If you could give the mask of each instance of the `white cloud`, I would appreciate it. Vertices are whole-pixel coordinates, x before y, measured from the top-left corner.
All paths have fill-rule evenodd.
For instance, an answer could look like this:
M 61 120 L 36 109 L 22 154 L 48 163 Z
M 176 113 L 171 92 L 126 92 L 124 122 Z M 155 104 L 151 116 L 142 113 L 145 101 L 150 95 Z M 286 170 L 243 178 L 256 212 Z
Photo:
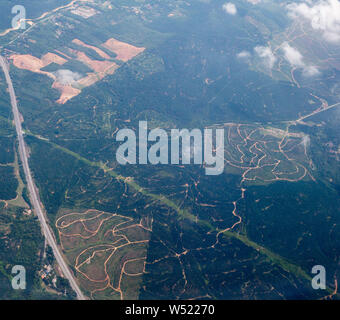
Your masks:
M 81 74 L 75 72 L 70 71 L 72 70 L 62 69 L 57 71 L 53 74 L 55 75 L 58 82 L 64 85 L 69 85 L 82 78 Z
M 320 71 L 316 68 L 318 67 L 312 66 L 305 66 L 303 72 L 304 76 L 311 77 L 315 76 L 320 74 Z
M 277 59 L 271 49 L 272 48 L 261 46 L 256 46 L 254 49 L 255 53 L 261 58 L 264 64 L 267 68 L 272 69 Z
M 262 1 L 260 0 L 248 0 L 246 1 L 254 5 L 259 3 Z
M 251 53 L 247 51 L 243 51 L 237 54 L 237 58 L 242 59 L 249 59 L 251 57 Z
M 307 77 L 310 77 L 318 75 L 320 73 L 317 67 L 306 64 L 303 60 L 304 58 L 302 54 L 295 48 L 291 46 L 286 42 L 285 42 L 282 47 L 284 54 L 285 59 L 289 62 L 291 66 L 301 68 L 303 69 L 303 75 Z
M 289 63 L 293 67 L 302 69 L 303 76 L 307 77 L 311 77 L 321 74 L 317 67 L 306 63 L 302 54 L 295 48 L 290 45 L 286 42 L 281 45 L 281 50 L 283 53 L 284 57 Z M 260 59 L 264 67 L 270 70 L 273 68 L 277 60 L 276 56 L 270 47 L 262 46 L 255 46 L 254 50 L 255 55 Z M 238 59 L 241 59 L 249 62 L 253 55 L 247 51 L 241 51 L 236 55 Z
M 222 7 L 224 11 L 231 15 L 235 15 L 237 13 L 237 9 L 235 5 L 236 4 L 234 4 L 230 2 L 226 3 L 222 6 Z
M 306 149 L 310 144 L 310 137 L 308 135 L 304 135 L 302 139 L 301 143 Z
M 329 42 L 336 43 L 340 42 L 340 34 L 334 33 L 336 32 L 331 32 L 325 31 L 323 34 L 324 38 Z
M 292 65 L 298 67 L 304 67 L 305 65 L 303 61 L 303 57 L 301 53 L 296 49 L 292 47 L 287 43 L 284 43 L 283 47 L 281 48 L 283 49 L 286 60 Z
M 332 43 L 340 43 L 340 0 L 320 0 L 316 2 L 308 1 L 304 3 L 292 3 L 287 6 L 289 14 L 292 18 L 298 18 L 302 17 L 308 20 L 314 30 L 319 30 L 322 34 L 325 40 Z

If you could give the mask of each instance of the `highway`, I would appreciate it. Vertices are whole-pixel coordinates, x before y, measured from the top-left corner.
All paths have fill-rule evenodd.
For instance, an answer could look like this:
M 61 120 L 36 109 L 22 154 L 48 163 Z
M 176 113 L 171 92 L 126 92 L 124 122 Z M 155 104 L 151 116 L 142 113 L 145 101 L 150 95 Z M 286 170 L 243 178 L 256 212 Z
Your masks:
M 19 153 L 23 167 L 27 183 L 27 187 L 29 192 L 35 214 L 38 216 L 44 236 L 52 249 L 56 260 L 60 267 L 64 275 L 68 280 L 73 290 L 76 292 L 78 300 L 84 300 L 86 299 L 79 287 L 73 275 L 63 257 L 56 242 L 54 235 L 49 226 L 40 202 L 36 187 L 33 180 L 29 166 L 27 154 L 20 117 L 21 116 L 18 109 L 16 97 L 11 78 L 10 77 L 7 61 L 0 55 L 0 64 L 4 72 L 9 91 L 13 114 L 19 145 Z
M 335 103 L 337 104 L 334 104 L 330 106 L 323 108 L 318 111 L 315 111 L 310 114 L 300 117 L 296 122 L 299 122 L 310 117 L 315 115 L 326 111 L 334 108 L 340 106 L 340 103 Z

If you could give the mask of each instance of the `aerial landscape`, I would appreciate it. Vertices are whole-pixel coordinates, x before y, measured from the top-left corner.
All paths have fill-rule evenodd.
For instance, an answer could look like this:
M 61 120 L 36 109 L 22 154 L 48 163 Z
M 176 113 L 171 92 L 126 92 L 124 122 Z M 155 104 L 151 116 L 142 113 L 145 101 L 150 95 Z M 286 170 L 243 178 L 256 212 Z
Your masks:
M 335 300 L 339 300 L 340 255 L 340 0 L 334 0 L 96 0 L 22 0 L 17 2 L 1 0 L 0 8 L 0 300 Z

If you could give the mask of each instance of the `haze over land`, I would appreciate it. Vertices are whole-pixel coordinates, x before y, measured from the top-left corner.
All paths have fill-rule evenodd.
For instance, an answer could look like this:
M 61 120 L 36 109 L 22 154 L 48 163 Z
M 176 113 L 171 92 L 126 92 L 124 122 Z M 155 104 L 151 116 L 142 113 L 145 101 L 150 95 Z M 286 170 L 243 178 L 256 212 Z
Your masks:
M 0 299 L 77 298 L 72 289 L 78 286 L 87 299 L 338 299 L 340 240 L 340 137 L 339 133 L 340 109 L 340 1 L 202 0 L 183 1 L 171 0 L 83 0 L 43 1 L 27 0 L 22 2 L 27 14 L 25 31 L 11 27 L 11 1 L 3 1 L 0 7 L 0 55 L 7 60 L 21 116 L 30 170 L 40 198 L 45 218 L 53 236 L 67 268 L 60 268 L 60 260 L 45 242 L 33 209 L 18 147 L 9 93 L 4 73 L 0 73 L 0 268 Z M 160 128 L 169 131 L 174 128 L 225 129 L 225 171 L 219 176 L 206 176 L 204 165 L 120 165 L 116 160 L 116 133 L 123 128 L 138 130 L 139 121 L 148 121 L 149 129 Z M 9 280 L 12 265 L 24 265 L 27 269 L 28 288 L 23 292 L 12 291 Z M 320 264 L 327 269 L 327 290 L 314 290 L 311 285 L 312 267 Z M 68 267 L 72 273 L 65 278 L 64 272 Z

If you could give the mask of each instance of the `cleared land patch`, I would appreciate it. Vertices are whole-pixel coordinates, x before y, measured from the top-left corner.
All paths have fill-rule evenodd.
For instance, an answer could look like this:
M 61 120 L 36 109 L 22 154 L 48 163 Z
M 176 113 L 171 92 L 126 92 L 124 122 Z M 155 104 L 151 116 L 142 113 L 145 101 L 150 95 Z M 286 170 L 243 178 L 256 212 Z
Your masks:
M 145 269 L 145 264 L 148 244 L 152 230 L 152 222 L 150 218 L 144 217 L 139 220 L 135 218 L 96 210 L 88 210 L 84 212 L 67 213 L 56 220 L 56 224 L 62 248 L 69 261 L 77 272 L 77 276 L 83 288 L 88 291 L 91 298 L 95 298 L 99 295 L 103 295 L 107 298 L 118 299 L 137 299 L 140 286 Z
M 113 38 L 109 38 L 102 46 L 106 48 L 117 55 L 116 59 L 120 60 L 125 62 L 130 60 L 145 50 L 145 48 L 141 47 L 136 47 L 126 43 L 117 40 Z
M 89 7 L 83 6 L 84 7 L 79 7 L 75 9 L 71 10 L 71 13 L 78 15 L 84 18 L 84 19 L 88 19 L 98 13 L 97 12 L 95 9 Z
M 71 99 L 80 94 L 82 89 L 90 86 L 101 80 L 105 77 L 114 73 L 119 67 L 107 53 L 97 47 L 87 44 L 79 39 L 75 39 L 71 42 L 82 47 L 92 50 L 104 60 L 96 60 L 92 59 L 83 51 L 67 48 L 66 53 L 59 50 L 55 50 L 56 54 L 50 52 L 39 58 L 29 54 L 22 55 L 18 54 L 11 55 L 10 59 L 15 67 L 47 76 L 54 80 L 52 87 L 60 92 L 60 97 L 56 102 L 60 104 L 64 104 Z M 55 72 L 42 71 L 42 69 L 52 64 L 61 65 L 60 71 L 66 71 L 61 67 L 69 61 L 79 61 L 94 71 L 81 75 L 79 79 L 74 79 L 65 83 L 58 78 Z M 139 48 L 123 42 L 110 38 L 103 46 L 113 52 L 117 55 L 116 59 L 126 62 L 133 58 L 145 50 L 145 48 Z M 65 70 L 70 74 L 71 70 Z

